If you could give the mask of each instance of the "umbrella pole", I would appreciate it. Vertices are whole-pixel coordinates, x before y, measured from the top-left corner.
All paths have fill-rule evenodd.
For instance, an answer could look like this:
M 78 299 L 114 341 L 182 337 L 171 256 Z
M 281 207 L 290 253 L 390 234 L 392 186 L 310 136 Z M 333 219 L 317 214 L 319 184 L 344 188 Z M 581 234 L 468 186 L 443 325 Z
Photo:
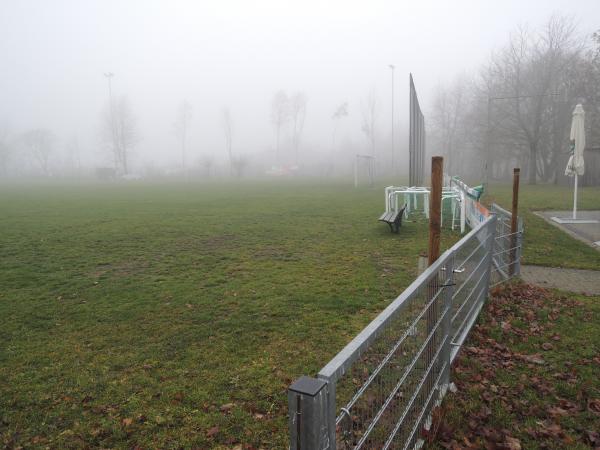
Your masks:
M 579 174 L 575 173 L 574 180 L 574 196 L 573 215 L 573 219 L 576 219 L 577 211 L 577 205 L 578 185 L 578 175 Z

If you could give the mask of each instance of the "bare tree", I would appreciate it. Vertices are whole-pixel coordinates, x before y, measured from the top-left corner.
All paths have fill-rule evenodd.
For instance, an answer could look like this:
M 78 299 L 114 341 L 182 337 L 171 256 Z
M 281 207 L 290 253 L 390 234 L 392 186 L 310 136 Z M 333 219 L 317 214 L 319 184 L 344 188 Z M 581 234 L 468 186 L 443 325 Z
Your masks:
M 463 116 L 465 112 L 465 105 L 467 84 L 466 79 L 462 78 L 457 80 L 451 88 L 438 87 L 434 99 L 431 119 L 438 149 L 446 156 L 445 167 L 449 174 L 457 174 L 456 152 L 459 129 L 463 123 Z
M 115 170 L 127 175 L 129 168 L 129 160 L 132 150 L 139 140 L 136 120 L 127 98 L 123 96 L 115 104 L 111 111 L 110 105 L 105 111 L 102 125 L 101 136 L 104 142 L 112 154 L 114 161 Z
M 507 45 L 494 53 L 489 62 L 483 66 L 477 81 L 467 84 L 463 92 L 457 92 L 458 86 L 444 88 L 435 98 L 432 117 L 432 135 L 437 147 L 450 154 L 451 172 L 476 173 L 475 161 L 480 169 L 487 164 L 489 177 L 505 178 L 511 175 L 509 168 L 519 164 L 529 175 L 529 182 L 556 180 L 564 170 L 564 155 L 567 144 L 571 110 L 580 97 L 586 98 L 586 124 L 588 120 L 587 110 L 593 111 L 594 97 L 600 105 L 600 95 L 594 95 L 600 84 L 600 75 L 596 77 L 593 69 L 594 51 L 584 52 L 582 42 L 570 18 L 552 16 L 539 31 L 520 27 L 511 35 Z M 456 164 L 459 151 L 461 164 Z M 462 112 L 458 115 L 458 103 Z
M 211 155 L 207 155 L 202 158 L 202 165 L 204 168 L 206 177 L 210 177 L 211 175 L 211 171 L 214 165 L 214 160 L 212 156 Z
M 234 158 L 232 164 L 233 169 L 237 177 L 239 178 L 243 176 L 243 173 L 248 163 L 248 159 L 242 156 L 237 156 L 239 157 Z
M 348 103 L 344 102 L 337 107 L 332 116 L 333 125 L 332 136 L 332 150 L 335 150 L 337 132 L 341 119 L 348 116 Z
M 10 139 L 10 134 L 7 126 L 0 125 L 0 175 L 6 175 L 8 171 L 9 162 L 11 158 L 12 154 L 12 147 Z
M 301 136 L 303 130 L 306 113 L 307 97 L 304 93 L 298 92 L 291 97 L 290 104 L 290 114 L 292 122 L 292 141 L 295 157 L 295 164 L 298 165 L 299 158 L 298 157 L 298 152 Z
M 287 95 L 284 91 L 280 90 L 274 96 L 271 103 L 271 120 L 275 130 L 276 138 L 276 160 L 279 160 L 280 144 L 280 137 L 282 129 L 289 119 L 289 100 Z
M 21 141 L 27 149 L 42 171 L 44 175 L 49 175 L 49 158 L 53 148 L 56 137 L 52 132 L 46 129 L 35 129 L 25 132 L 22 136 Z
M 581 41 L 576 36 L 574 23 L 572 19 L 553 15 L 543 29 L 538 33 L 532 32 L 526 28 L 520 28 L 511 38 L 509 45 L 494 56 L 489 69 L 487 83 L 489 90 L 488 97 L 494 100 L 494 108 L 489 107 L 492 112 L 498 111 L 504 119 L 500 127 L 496 127 L 496 135 L 503 130 L 527 144 L 529 155 L 527 163 L 529 183 L 535 184 L 539 174 L 546 179 L 544 159 L 548 157 L 549 148 L 541 145 L 548 122 L 552 120 L 552 116 L 549 112 L 555 94 L 561 82 L 561 77 L 583 49 Z
M 192 115 L 192 107 L 185 99 L 179 106 L 177 110 L 176 119 L 174 123 L 174 132 L 181 145 L 181 154 L 182 170 L 186 171 L 186 148 L 188 136 Z
M 116 117 L 117 131 L 119 139 L 120 157 L 121 166 L 124 174 L 128 174 L 129 170 L 129 158 L 134 147 L 139 141 L 139 137 L 137 127 L 137 122 L 135 116 L 134 116 L 127 98 L 123 96 L 119 101 L 116 108 Z
M 225 108 L 222 113 L 222 124 L 225 138 L 226 148 L 228 154 L 230 170 L 230 174 L 232 174 L 234 169 L 234 160 L 232 150 L 233 123 L 232 117 L 228 108 Z
M 371 147 L 371 156 L 375 156 L 376 128 L 376 123 L 378 112 L 378 104 L 376 94 L 374 90 L 371 90 L 362 105 L 362 130 L 366 137 Z
M 71 170 L 75 169 L 77 172 L 81 172 L 81 162 L 79 142 L 76 136 L 74 136 L 66 143 L 65 147 L 67 162 Z

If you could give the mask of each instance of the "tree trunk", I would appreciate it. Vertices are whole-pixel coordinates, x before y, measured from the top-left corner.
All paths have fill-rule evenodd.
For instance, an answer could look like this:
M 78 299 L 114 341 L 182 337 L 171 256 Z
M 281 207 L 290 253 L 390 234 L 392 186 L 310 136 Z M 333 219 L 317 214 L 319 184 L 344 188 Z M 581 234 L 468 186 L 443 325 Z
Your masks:
M 528 167 L 529 175 L 528 183 L 531 185 L 536 185 L 537 165 L 537 142 L 529 142 L 530 150 L 530 154 Z

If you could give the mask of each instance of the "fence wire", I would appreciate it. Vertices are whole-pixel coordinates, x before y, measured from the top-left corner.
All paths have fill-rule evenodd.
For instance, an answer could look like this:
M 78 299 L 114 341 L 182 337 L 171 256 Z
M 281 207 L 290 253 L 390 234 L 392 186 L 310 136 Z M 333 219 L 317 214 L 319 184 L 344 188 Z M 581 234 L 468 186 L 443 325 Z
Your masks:
M 312 444 L 303 448 L 338 449 L 417 449 L 423 444 L 422 431 L 430 426 L 432 409 L 444 396 L 450 380 L 450 366 L 476 320 L 488 294 L 490 285 L 503 281 L 518 273 L 522 228 L 514 236 L 510 232 L 510 214 L 494 205 L 492 215 L 465 236 L 433 264 L 319 372 L 318 378 L 326 388 L 326 401 L 318 404 L 325 410 L 319 412 L 310 410 L 311 418 L 318 417 L 316 429 L 308 430 Z M 299 442 L 307 438 L 296 434 L 291 441 L 291 449 L 301 448 Z M 290 417 L 302 417 L 290 402 Z M 294 424 L 301 429 L 299 421 Z
M 511 233 L 511 224 L 512 214 L 494 203 L 491 208 L 491 212 L 497 216 L 496 234 L 493 253 L 490 288 L 503 282 L 520 274 L 520 262 L 522 251 L 523 223 L 521 217 L 518 218 L 516 233 Z

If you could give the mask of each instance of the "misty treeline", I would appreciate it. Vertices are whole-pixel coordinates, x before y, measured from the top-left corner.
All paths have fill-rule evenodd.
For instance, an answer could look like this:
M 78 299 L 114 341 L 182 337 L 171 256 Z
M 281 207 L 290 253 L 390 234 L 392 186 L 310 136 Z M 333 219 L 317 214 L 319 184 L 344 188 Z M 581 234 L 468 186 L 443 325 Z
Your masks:
M 149 176 L 171 175 L 199 178 L 209 178 L 217 174 L 241 177 L 250 172 L 254 175 L 276 175 L 307 174 L 328 176 L 350 174 L 353 170 L 355 155 L 360 153 L 375 156 L 381 160 L 381 172 L 385 174 L 391 145 L 388 127 L 382 125 L 381 104 L 374 90 L 370 89 L 356 105 L 363 139 L 354 140 L 348 136 L 346 121 L 351 114 L 348 101 L 342 101 L 332 107 L 330 118 L 331 142 L 316 143 L 304 143 L 308 96 L 300 90 L 290 94 L 282 90 L 275 91 L 270 100 L 268 115 L 263 119 L 271 123 L 272 137 L 265 136 L 265 140 L 272 143 L 261 153 L 248 153 L 244 147 L 244 136 L 236 136 L 235 118 L 231 108 L 225 107 L 219 113 L 218 125 L 222 134 L 222 146 L 199 147 L 190 144 L 190 135 L 205 125 L 194 120 L 193 105 L 185 99 L 173 109 L 172 124 L 166 124 L 164 133 L 170 135 L 173 143 L 169 148 L 174 163 L 169 167 L 156 167 L 144 160 L 143 147 L 144 142 L 135 111 L 126 95 L 115 95 L 109 88 L 109 99 L 99 115 L 94 147 L 95 158 L 89 159 L 91 153 L 82 151 L 77 137 L 62 139 L 49 129 L 36 128 L 20 132 L 13 131 L 4 123 L 0 123 L 0 176 L 40 175 L 45 176 L 94 176 L 106 179 L 121 178 L 137 179 L 140 175 Z
M 513 32 L 505 45 L 492 53 L 490 58 L 474 76 L 461 75 L 452 83 L 438 88 L 429 114 L 430 133 L 428 147 L 430 153 L 444 153 L 447 173 L 475 179 L 485 180 L 486 161 L 490 161 L 488 171 L 490 179 L 505 180 L 510 176 L 513 167 L 521 167 L 529 182 L 557 182 L 564 172 L 569 153 L 569 135 L 572 112 L 576 104 L 581 102 L 586 112 L 586 125 L 588 141 L 591 145 L 600 145 L 600 30 L 591 36 L 580 35 L 573 19 L 554 15 L 540 28 L 519 27 Z
M 82 151 L 77 137 L 62 139 L 49 129 L 39 127 L 17 133 L 4 123 L 0 123 L 0 176 L 40 175 L 45 176 L 81 176 L 92 175 L 104 178 L 130 177 L 134 179 L 141 174 L 148 176 L 169 175 L 209 178 L 220 168 L 220 175 L 242 177 L 251 166 L 254 175 L 269 173 L 273 175 L 304 173 L 327 175 L 351 173 L 355 153 L 377 154 L 385 159 L 389 146 L 388 137 L 383 132 L 378 137 L 376 124 L 380 119 L 379 102 L 373 89 L 359 102 L 364 140 L 356 142 L 344 134 L 340 140 L 340 130 L 350 114 L 348 102 L 344 101 L 334 106 L 331 113 L 331 142 L 324 142 L 315 153 L 314 146 L 303 142 L 308 96 L 300 90 L 290 94 L 282 90 L 276 91 L 269 102 L 269 115 L 264 118 L 272 127 L 272 144 L 261 154 L 251 154 L 244 150 L 243 135 L 237 138 L 234 115 L 228 106 L 219 111 L 219 123 L 222 133 L 222 148 L 200 148 L 190 145 L 190 134 L 204 124 L 194 122 L 193 105 L 184 99 L 174 110 L 171 126 L 165 126 L 165 134 L 172 135 L 173 143 L 170 149 L 174 163 L 170 168 L 159 169 L 144 161 L 142 135 L 134 109 L 126 95 L 114 95 L 110 89 L 109 100 L 100 113 L 94 145 L 96 158 L 89 160 L 90 153 Z

